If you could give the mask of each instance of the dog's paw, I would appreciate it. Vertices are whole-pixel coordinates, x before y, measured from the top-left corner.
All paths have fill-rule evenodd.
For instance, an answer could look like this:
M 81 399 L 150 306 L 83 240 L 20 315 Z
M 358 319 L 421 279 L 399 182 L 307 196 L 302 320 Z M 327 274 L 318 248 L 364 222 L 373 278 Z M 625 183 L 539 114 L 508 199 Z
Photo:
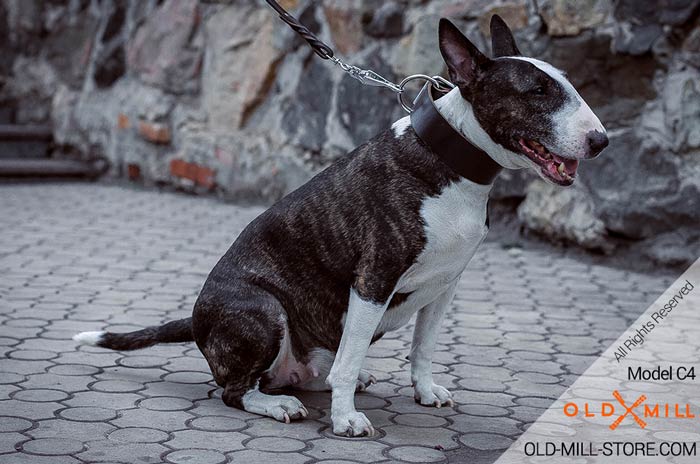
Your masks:
M 351 412 L 337 416 L 332 416 L 333 429 L 333 433 L 340 436 L 353 437 L 357 437 L 366 436 L 370 437 L 374 435 L 375 431 L 371 423 L 363 413 L 355 411 L 351 411 Z
M 289 423 L 293 420 L 305 418 L 308 416 L 308 412 L 300 400 L 292 396 L 280 395 L 275 395 L 270 397 L 274 399 L 274 404 L 266 405 L 265 410 L 267 415 L 281 422 Z
M 361 370 L 358 378 L 356 388 L 356 392 L 364 391 L 371 385 L 377 383 L 377 381 L 375 377 L 364 370 Z
M 434 407 L 439 408 L 443 406 L 454 407 L 454 402 L 452 398 L 452 394 L 445 388 L 437 384 L 431 383 L 432 384 L 422 385 L 419 384 L 414 386 L 414 398 L 416 402 L 424 406 Z

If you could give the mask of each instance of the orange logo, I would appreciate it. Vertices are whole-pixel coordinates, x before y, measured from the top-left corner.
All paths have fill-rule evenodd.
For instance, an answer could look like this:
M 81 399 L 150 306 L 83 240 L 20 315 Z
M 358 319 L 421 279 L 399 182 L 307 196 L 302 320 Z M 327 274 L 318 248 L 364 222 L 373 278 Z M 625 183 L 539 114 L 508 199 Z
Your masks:
M 616 419 L 609 427 L 611 430 L 615 430 L 625 418 L 629 414 L 631 414 L 636 423 L 643 429 L 647 426 L 646 422 L 641 419 L 634 411 L 634 409 L 643 403 L 648 398 L 644 395 L 640 395 L 640 397 L 628 408 L 623 399 L 617 390 L 613 390 L 613 395 L 626 411 Z
M 580 405 L 574 402 L 568 402 L 563 407 L 563 414 L 568 417 L 575 417 L 580 414 L 584 417 L 590 418 L 598 416 L 605 418 L 612 418 L 617 416 L 609 426 L 609 430 L 616 430 L 629 415 L 635 421 L 640 428 L 644 429 L 647 425 L 646 419 L 652 418 L 657 419 L 691 419 L 696 418 L 695 412 L 691 410 L 690 404 L 668 403 L 647 403 L 647 396 L 642 394 L 629 406 L 622 397 L 618 390 L 614 390 L 612 395 L 617 401 L 617 405 L 612 402 L 603 401 L 597 407 L 587 402 Z M 640 406 L 644 406 L 642 410 L 636 411 Z

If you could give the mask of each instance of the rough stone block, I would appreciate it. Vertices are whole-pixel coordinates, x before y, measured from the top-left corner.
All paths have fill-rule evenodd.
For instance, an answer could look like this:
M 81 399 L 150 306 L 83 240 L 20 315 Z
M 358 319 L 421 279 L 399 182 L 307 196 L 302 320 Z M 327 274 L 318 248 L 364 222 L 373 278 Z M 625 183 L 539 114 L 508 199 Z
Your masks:
M 195 39 L 200 21 L 200 14 L 197 0 L 167 0 L 139 27 L 127 45 L 127 65 L 142 81 L 176 94 L 196 92 L 199 87 L 199 77 L 202 65 L 202 49 Z

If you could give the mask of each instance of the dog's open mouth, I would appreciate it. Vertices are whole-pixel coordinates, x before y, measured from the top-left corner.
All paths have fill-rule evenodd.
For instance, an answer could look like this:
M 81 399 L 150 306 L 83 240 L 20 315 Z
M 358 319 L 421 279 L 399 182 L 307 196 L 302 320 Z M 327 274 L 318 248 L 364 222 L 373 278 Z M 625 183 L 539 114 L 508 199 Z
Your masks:
M 555 183 L 565 186 L 571 185 L 574 181 L 579 162 L 579 160 L 563 158 L 551 152 L 544 146 L 536 141 L 522 139 L 518 140 L 524 154 L 538 165 L 539 165 L 544 175 Z

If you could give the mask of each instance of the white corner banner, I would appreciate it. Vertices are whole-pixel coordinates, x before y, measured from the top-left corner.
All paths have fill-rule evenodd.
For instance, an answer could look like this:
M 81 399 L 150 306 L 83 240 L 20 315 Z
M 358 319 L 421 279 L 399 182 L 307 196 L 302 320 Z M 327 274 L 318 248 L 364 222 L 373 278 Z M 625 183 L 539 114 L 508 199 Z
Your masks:
M 520 437 L 496 462 L 497 464 L 528 463 L 700 463 L 700 341 L 700 258 L 652 304 L 564 393 Z

